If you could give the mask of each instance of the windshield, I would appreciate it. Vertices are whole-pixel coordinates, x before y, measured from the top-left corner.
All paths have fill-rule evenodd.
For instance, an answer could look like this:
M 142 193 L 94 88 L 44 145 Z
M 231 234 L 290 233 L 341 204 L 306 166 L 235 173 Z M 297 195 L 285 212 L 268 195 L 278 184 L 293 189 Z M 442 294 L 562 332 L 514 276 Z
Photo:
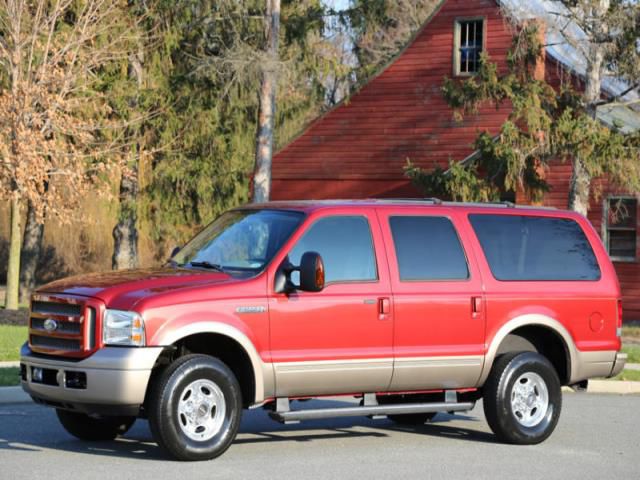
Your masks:
M 171 259 L 172 263 L 185 267 L 202 268 L 223 271 L 232 275 L 245 277 L 252 276 L 262 271 L 300 224 L 304 216 L 302 212 L 271 210 L 236 210 L 225 213 L 205 228 Z

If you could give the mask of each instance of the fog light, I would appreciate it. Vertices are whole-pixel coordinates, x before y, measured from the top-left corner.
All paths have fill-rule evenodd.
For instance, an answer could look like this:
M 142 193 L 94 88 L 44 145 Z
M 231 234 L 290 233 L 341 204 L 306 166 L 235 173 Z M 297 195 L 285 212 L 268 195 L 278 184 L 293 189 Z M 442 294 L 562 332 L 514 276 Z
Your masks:
M 71 389 L 86 389 L 86 372 L 65 371 L 65 387 Z
M 32 381 L 38 383 L 42 383 L 43 381 L 43 369 L 38 367 L 32 367 Z

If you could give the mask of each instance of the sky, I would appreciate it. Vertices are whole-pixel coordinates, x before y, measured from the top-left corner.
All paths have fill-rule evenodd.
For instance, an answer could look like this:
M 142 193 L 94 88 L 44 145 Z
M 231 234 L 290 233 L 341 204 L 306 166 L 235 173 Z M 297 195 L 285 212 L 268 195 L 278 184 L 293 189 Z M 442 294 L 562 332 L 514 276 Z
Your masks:
M 328 6 L 332 7 L 333 9 L 337 11 L 347 9 L 349 0 L 323 0 L 323 3 Z

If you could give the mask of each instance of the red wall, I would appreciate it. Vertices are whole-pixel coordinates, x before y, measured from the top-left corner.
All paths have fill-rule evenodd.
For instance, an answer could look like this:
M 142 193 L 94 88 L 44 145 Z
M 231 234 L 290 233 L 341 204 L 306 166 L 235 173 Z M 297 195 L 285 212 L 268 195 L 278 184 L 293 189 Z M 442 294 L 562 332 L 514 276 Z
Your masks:
M 444 76 L 452 76 L 453 33 L 454 21 L 461 16 L 487 16 L 487 52 L 504 67 L 506 54 L 511 44 L 512 33 L 501 16 L 495 0 L 448 0 L 406 49 L 392 64 L 345 103 L 332 110 L 315 122 L 299 137 L 274 156 L 272 198 L 278 200 L 301 198 L 350 198 L 414 196 L 419 195 L 404 176 L 403 168 L 408 159 L 419 166 L 430 169 L 436 165 L 447 166 L 449 159 L 461 160 L 473 152 L 473 143 L 480 129 L 496 133 L 508 114 L 508 108 L 487 107 L 475 116 L 468 116 L 462 124 L 455 122 L 441 92 Z

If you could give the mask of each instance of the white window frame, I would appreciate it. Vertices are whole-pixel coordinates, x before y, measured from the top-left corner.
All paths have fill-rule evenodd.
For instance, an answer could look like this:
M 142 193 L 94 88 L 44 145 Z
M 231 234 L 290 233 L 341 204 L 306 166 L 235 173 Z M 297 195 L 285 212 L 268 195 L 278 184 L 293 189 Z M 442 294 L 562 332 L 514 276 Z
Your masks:
M 638 261 L 638 215 L 640 211 L 640 206 L 636 197 L 629 195 L 615 195 L 609 196 L 604 200 L 603 210 L 602 231 L 603 243 L 612 261 L 632 263 Z M 609 227 L 609 216 L 610 202 L 620 200 L 630 200 L 636 202 L 636 222 L 635 229 L 628 227 Z M 636 236 L 635 243 L 634 256 L 612 256 L 610 253 L 610 246 L 609 241 L 610 239 L 609 230 L 630 231 L 634 231 Z
M 462 23 L 467 22 L 482 22 L 482 52 L 486 52 L 487 26 L 487 19 L 483 16 L 479 16 L 475 17 L 459 17 L 454 20 L 453 56 L 453 77 L 468 77 L 476 75 L 478 72 L 462 72 L 460 69 L 460 50 L 461 46 L 460 44 Z

